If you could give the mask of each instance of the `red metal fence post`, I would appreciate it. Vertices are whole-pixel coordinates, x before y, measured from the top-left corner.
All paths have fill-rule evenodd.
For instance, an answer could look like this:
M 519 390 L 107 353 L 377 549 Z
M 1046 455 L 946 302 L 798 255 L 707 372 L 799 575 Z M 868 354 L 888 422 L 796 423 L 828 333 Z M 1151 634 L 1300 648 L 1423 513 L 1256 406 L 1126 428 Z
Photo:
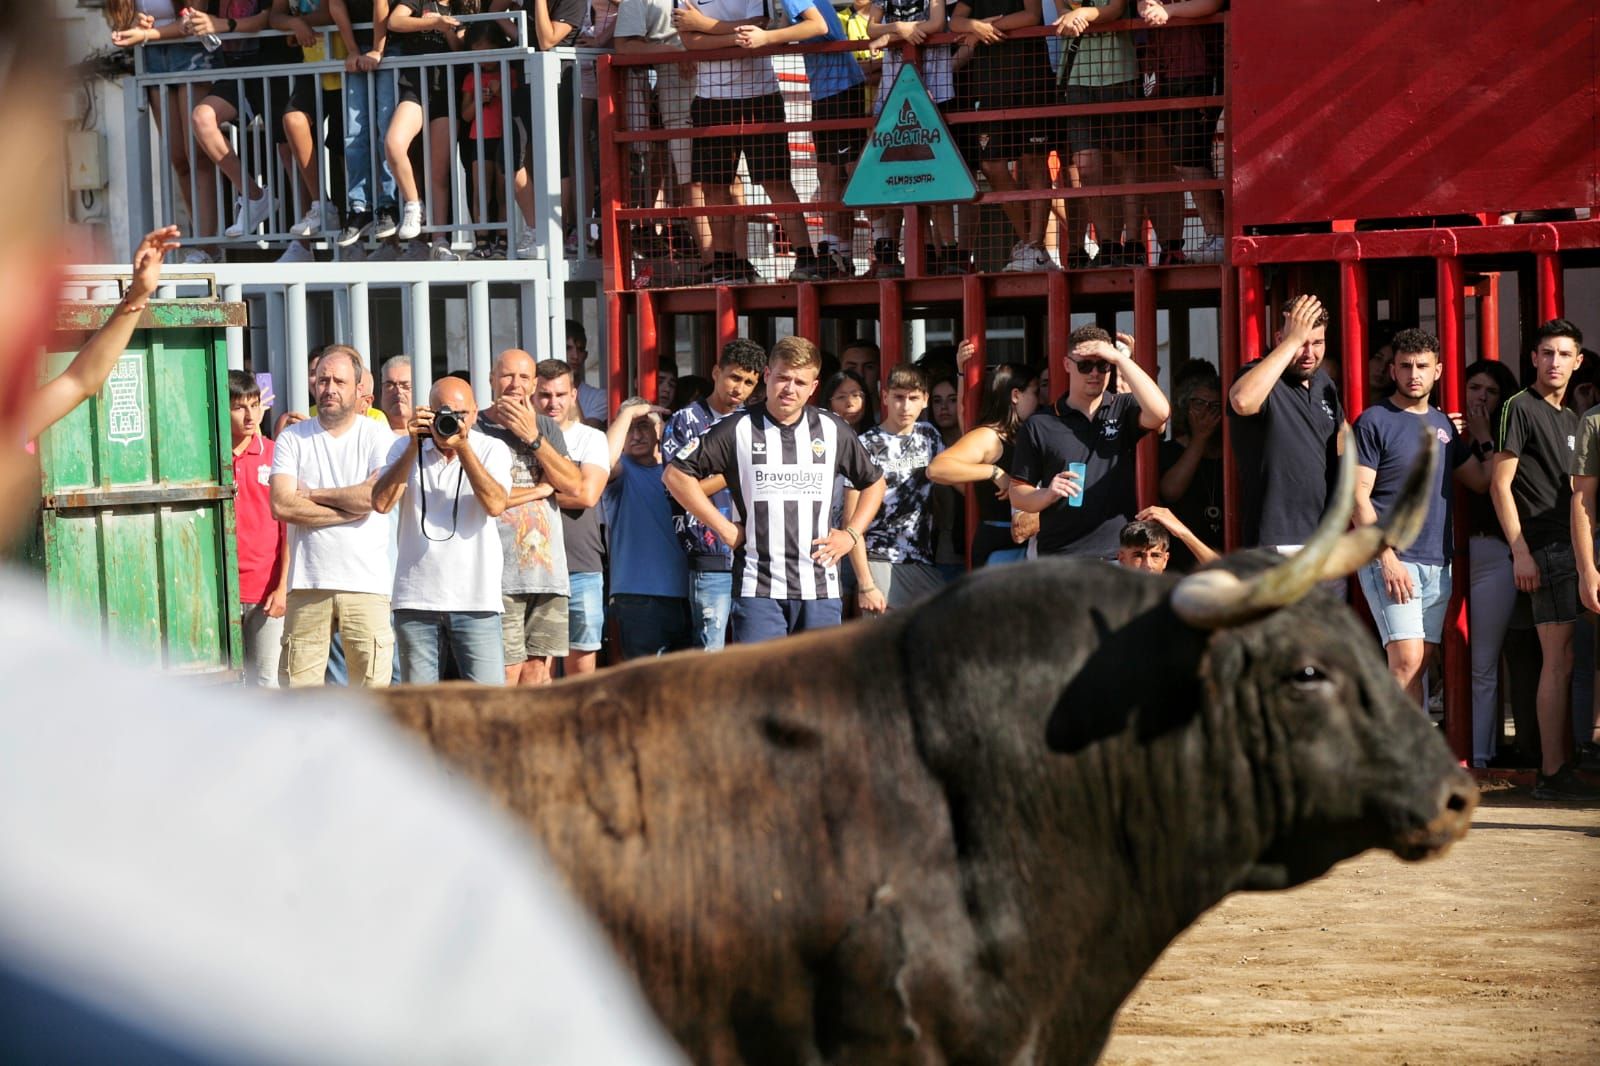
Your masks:
M 1471 757 L 1472 688 L 1467 597 L 1470 579 L 1466 490 L 1456 488 L 1453 522 L 1452 595 L 1447 609 L 1441 674 L 1444 682 L 1446 737 L 1457 757 L 1468 761 Z M 1441 386 L 1441 405 L 1447 413 L 1463 412 L 1466 362 L 1464 274 L 1460 257 L 1444 254 L 1437 259 L 1436 301 L 1440 357 L 1444 371 Z
M 1154 379 L 1158 379 L 1159 371 L 1157 355 L 1157 315 L 1155 277 L 1150 267 L 1142 266 L 1133 270 L 1133 285 L 1135 360 Z M 1142 509 L 1158 503 L 1159 464 L 1158 453 L 1160 433 L 1146 433 L 1139 439 L 1135 453 L 1137 496 L 1138 509 Z
M 967 275 L 962 280 L 962 315 L 961 334 L 975 346 L 975 353 L 966 370 L 966 425 L 975 425 L 981 394 L 983 369 L 987 364 L 986 341 L 987 319 L 985 296 L 982 279 L 976 275 Z M 967 486 L 964 494 L 967 567 L 972 568 L 972 548 L 979 525 L 979 518 L 976 493 L 991 487 L 985 484 Z
M 1366 265 L 1358 259 L 1344 259 L 1339 262 L 1341 354 L 1343 375 L 1342 388 L 1347 419 L 1352 422 L 1364 410 L 1367 372 L 1368 338 L 1367 306 L 1368 288 Z
M 625 337 L 626 319 L 623 294 L 615 291 L 606 293 L 607 326 L 612 343 L 607 348 L 607 386 L 609 411 L 614 416 L 625 396 L 626 374 L 626 346 L 623 342 Z
M 1483 280 L 1476 285 L 1476 304 L 1478 335 L 1478 353 L 1480 358 L 1500 361 L 1499 336 L 1500 323 L 1499 308 L 1499 272 L 1492 272 L 1484 275 Z
M 713 354 L 712 364 L 718 360 L 725 345 L 738 337 L 738 322 L 737 309 L 733 291 L 728 285 L 716 286 L 715 295 L 715 320 L 716 350 Z
M 628 282 L 623 269 L 629 255 L 622 239 L 622 229 L 615 215 L 625 194 L 624 176 L 628 174 L 627 157 L 629 146 L 616 140 L 619 113 L 617 90 L 625 80 L 613 67 L 610 56 L 600 56 L 596 64 L 599 155 L 613 164 L 600 167 L 600 189 L 603 289 L 610 291 L 621 290 Z M 614 334 L 611 338 L 611 348 L 620 347 L 622 337 Z
M 904 350 L 903 305 L 899 283 L 891 279 L 879 280 L 878 287 L 880 301 L 879 338 L 880 355 L 879 362 L 880 383 L 878 383 L 880 392 L 887 386 L 888 377 L 895 366 L 906 360 Z
M 1560 255 L 1555 251 L 1536 251 L 1535 256 L 1535 267 L 1538 314 L 1539 322 L 1534 325 L 1540 325 L 1549 320 L 1562 317 L 1564 304 L 1564 288 Z
M 658 402 L 658 382 L 657 377 L 660 366 L 660 339 L 658 329 L 658 318 L 653 294 L 648 289 L 640 289 L 635 292 L 635 319 L 638 342 L 637 349 L 637 366 L 639 394 L 652 403 Z
M 1047 320 L 1049 324 L 1046 347 L 1047 359 L 1046 365 L 1050 398 L 1053 403 L 1065 392 L 1069 371 L 1071 304 L 1069 277 L 1065 271 L 1052 271 L 1047 276 Z
M 796 334 L 820 346 L 821 342 L 820 299 L 814 284 L 798 284 L 796 288 L 796 304 L 795 327 Z
M 1241 314 L 1239 272 L 1225 266 L 1222 271 L 1219 313 L 1219 370 L 1221 394 L 1225 405 L 1240 365 Z M 1238 550 L 1242 543 L 1242 523 L 1239 476 L 1234 461 L 1233 418 L 1225 415 L 1222 421 L 1223 453 L 1224 548 L 1228 551 Z

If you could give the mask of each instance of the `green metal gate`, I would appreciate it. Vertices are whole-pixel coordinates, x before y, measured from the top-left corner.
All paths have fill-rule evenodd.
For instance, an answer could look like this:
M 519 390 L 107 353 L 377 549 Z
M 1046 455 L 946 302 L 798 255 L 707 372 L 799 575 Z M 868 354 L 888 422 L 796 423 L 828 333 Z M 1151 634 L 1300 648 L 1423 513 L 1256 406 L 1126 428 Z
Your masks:
M 164 670 L 236 678 L 242 668 L 225 329 L 247 323 L 244 304 L 205 300 L 153 301 L 103 390 L 41 436 L 42 502 L 39 544 L 52 611 L 82 631 L 96 632 L 122 655 Z M 59 312 L 55 348 L 71 349 L 106 319 L 112 304 L 65 304 Z M 76 353 L 63 349 L 47 355 L 46 378 L 62 372 Z

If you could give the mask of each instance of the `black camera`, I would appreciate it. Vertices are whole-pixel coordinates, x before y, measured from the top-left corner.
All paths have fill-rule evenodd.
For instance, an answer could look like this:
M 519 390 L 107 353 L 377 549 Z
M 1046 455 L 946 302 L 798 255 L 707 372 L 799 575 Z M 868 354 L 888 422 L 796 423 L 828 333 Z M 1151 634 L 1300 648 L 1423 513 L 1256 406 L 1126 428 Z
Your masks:
M 461 414 L 446 406 L 435 411 L 433 421 L 434 432 L 440 439 L 447 439 L 455 436 L 461 432 L 462 427 Z

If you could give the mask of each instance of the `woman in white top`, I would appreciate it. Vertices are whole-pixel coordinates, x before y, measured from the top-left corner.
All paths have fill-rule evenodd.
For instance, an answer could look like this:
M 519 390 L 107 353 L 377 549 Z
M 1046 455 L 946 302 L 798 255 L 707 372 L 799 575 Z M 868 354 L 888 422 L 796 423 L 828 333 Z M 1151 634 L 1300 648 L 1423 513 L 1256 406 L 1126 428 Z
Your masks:
M 182 0 L 107 0 L 103 12 L 113 31 L 112 42 L 122 48 L 141 48 L 146 74 L 193 74 L 194 78 L 180 85 L 147 86 L 148 106 L 167 143 L 168 156 L 177 190 L 192 218 L 189 114 L 195 104 L 207 95 L 209 80 L 203 74 L 213 66 L 213 56 L 191 35 L 174 4 Z M 209 160 L 202 154 L 194 159 L 198 188 L 210 189 L 214 180 Z M 211 258 L 200 248 L 188 250 L 183 262 L 202 262 Z M 194 0 L 195 6 L 204 11 L 208 0 Z

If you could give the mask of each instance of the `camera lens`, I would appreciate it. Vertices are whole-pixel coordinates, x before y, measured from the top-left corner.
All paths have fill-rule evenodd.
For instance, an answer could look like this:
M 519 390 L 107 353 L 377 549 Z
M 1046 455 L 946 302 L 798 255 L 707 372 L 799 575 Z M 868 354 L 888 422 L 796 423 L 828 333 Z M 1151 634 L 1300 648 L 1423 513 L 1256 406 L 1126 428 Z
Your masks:
M 443 438 L 453 437 L 459 433 L 461 426 L 459 416 L 449 408 L 441 408 L 435 414 L 433 424 L 438 435 Z

